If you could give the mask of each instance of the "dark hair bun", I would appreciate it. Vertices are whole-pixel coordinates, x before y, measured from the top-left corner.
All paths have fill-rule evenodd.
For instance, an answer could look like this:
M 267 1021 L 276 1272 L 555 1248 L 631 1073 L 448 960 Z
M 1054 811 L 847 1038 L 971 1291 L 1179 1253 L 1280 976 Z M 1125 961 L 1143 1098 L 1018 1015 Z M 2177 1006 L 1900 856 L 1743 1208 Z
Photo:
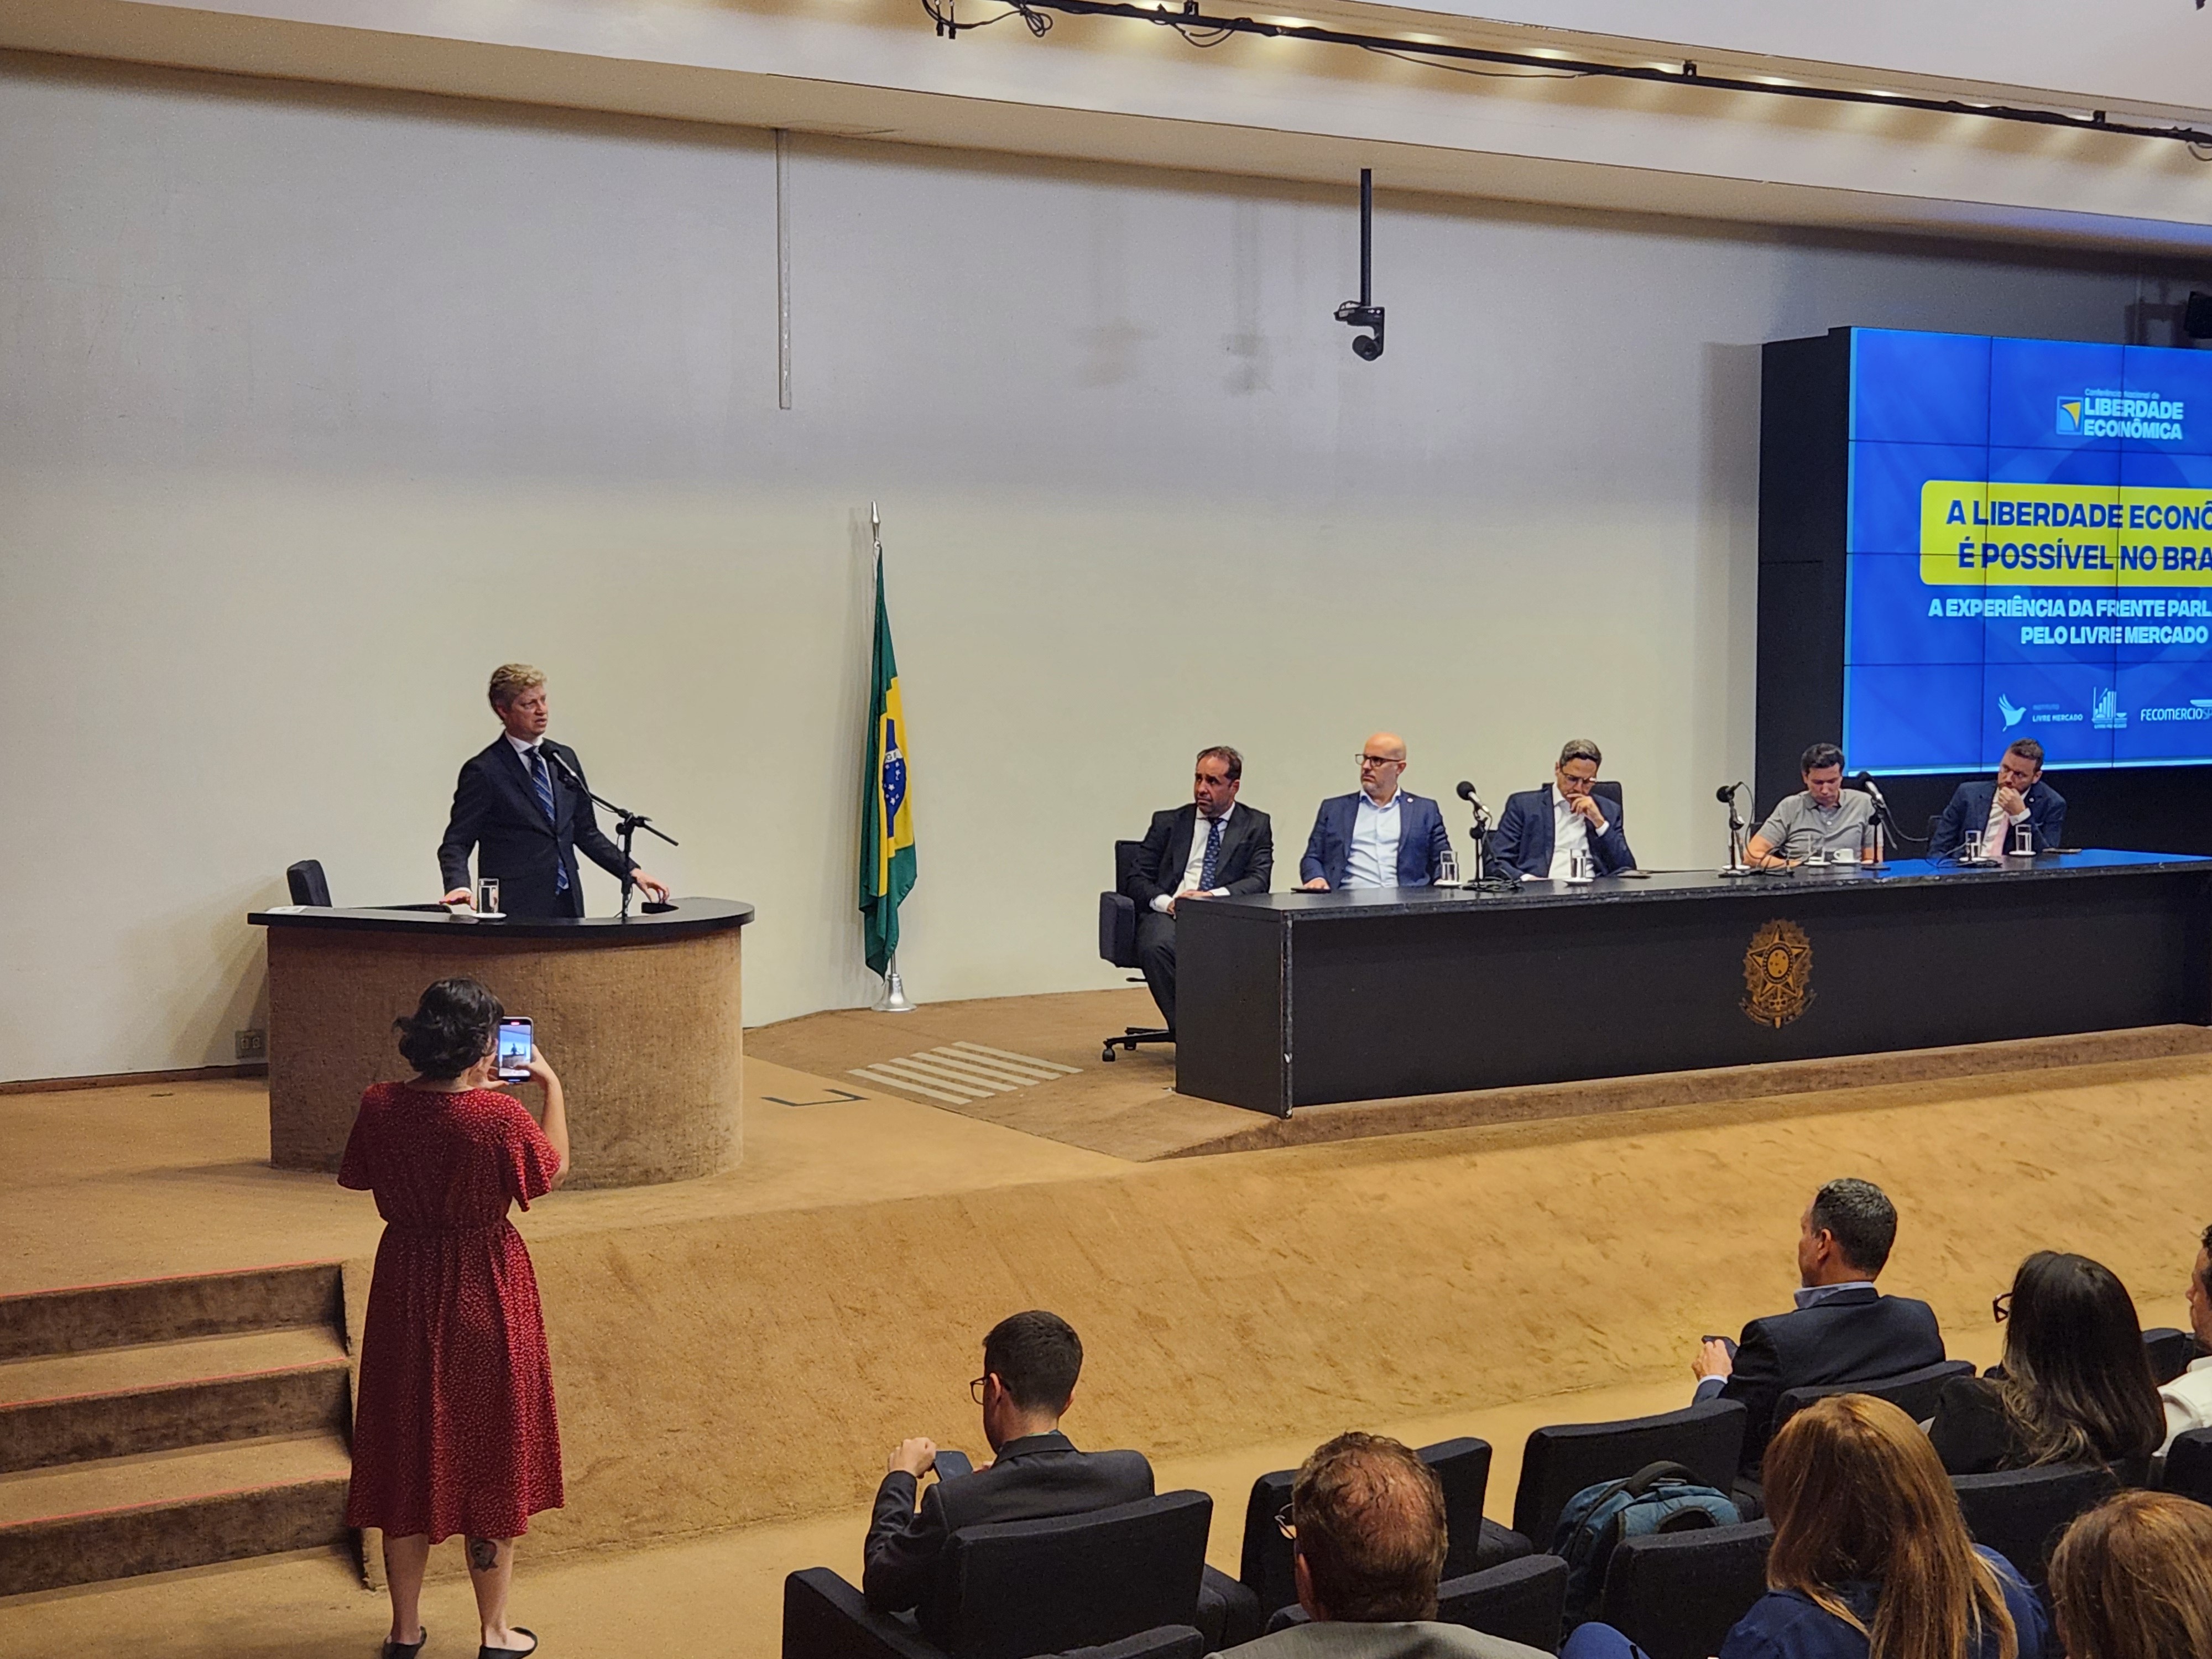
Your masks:
M 423 991 L 415 1015 L 395 1021 L 400 1054 L 424 1078 L 443 1081 L 460 1075 L 492 1051 L 504 1006 L 487 988 L 470 977 L 442 979 Z

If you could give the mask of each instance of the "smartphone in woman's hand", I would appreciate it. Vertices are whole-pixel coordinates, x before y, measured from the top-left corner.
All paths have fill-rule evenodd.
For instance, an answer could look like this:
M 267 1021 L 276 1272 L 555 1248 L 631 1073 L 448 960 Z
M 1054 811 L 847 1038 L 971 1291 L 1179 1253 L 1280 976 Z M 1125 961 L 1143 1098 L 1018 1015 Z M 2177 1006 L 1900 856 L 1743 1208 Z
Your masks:
M 506 1018 L 500 1022 L 497 1041 L 497 1075 L 503 1081 L 521 1081 L 530 1077 L 530 1065 L 533 1051 L 533 1022 L 528 1018 Z

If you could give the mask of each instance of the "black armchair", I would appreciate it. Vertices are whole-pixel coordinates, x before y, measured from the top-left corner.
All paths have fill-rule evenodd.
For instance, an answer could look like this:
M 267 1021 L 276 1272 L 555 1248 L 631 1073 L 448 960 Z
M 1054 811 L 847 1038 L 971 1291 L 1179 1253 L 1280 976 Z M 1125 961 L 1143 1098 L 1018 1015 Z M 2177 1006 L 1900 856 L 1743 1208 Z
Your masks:
M 951 1540 L 941 1571 L 949 1609 L 947 1640 L 942 1648 L 921 1635 L 911 1619 L 872 1612 L 860 1590 L 826 1568 L 793 1572 L 786 1578 L 782 1659 L 1021 1659 L 1090 1645 L 1116 1643 L 1167 1626 L 1200 1627 L 1200 1601 L 1212 1500 L 1202 1492 L 1180 1492 L 1071 1516 L 992 1523 L 963 1528 Z
M 1608 1561 L 1600 1616 L 1628 1636 L 1652 1659 L 1703 1659 L 1719 1651 L 1728 1633 L 1765 1591 L 1765 1561 L 1774 1537 L 1771 1522 L 1759 1520 L 1740 1525 L 1622 1539 Z
M 1115 842 L 1115 885 L 1112 890 L 1101 893 L 1099 908 L 1099 954 L 1108 963 L 1131 970 L 1139 967 L 1136 947 L 1137 907 L 1126 890 L 1142 842 L 1118 841 Z M 1102 1060 L 1109 1063 L 1116 1060 L 1116 1048 L 1133 1052 L 1142 1043 L 1172 1042 L 1175 1035 L 1168 1028 L 1129 1026 L 1119 1036 L 1109 1036 L 1102 1041 Z M 1142 982 L 1140 975 L 1132 982 Z
M 1442 1575 L 1447 1581 L 1533 1553 L 1532 1547 L 1518 1535 L 1483 1517 L 1492 1449 L 1486 1441 L 1466 1436 L 1420 1449 L 1418 1454 L 1437 1476 L 1445 1496 L 1448 1551 Z M 1282 1469 L 1257 1478 L 1248 1499 L 1240 1561 L 1239 1582 L 1255 1595 L 1263 1618 L 1296 1603 L 1292 1547 L 1277 1528 L 1275 1517 L 1290 1502 L 1295 1471 Z
M 2173 1328 L 2154 1328 L 2145 1329 L 2142 1334 L 2155 1381 L 2162 1387 L 2184 1373 L 2191 1363 L 2202 1355 L 2191 1332 Z
M 1514 1530 L 1531 1540 L 1537 1550 L 1548 1548 L 1565 1504 L 1577 1492 L 1598 1482 L 1625 1479 L 1651 1462 L 1665 1461 L 1683 1464 L 1702 1482 L 1726 1492 L 1735 1475 L 1748 1413 L 1740 1401 L 1705 1401 L 1674 1412 L 1601 1424 L 1551 1425 L 1533 1431 L 1527 1442 L 1514 1508 Z
M 1783 1391 L 1777 1402 L 1772 1429 L 1777 1434 L 1793 1414 L 1820 1399 L 1848 1394 L 1865 1394 L 1896 1405 L 1917 1423 L 1924 1423 L 1934 1416 L 1938 1395 L 1946 1383 L 1955 1378 L 1974 1376 L 1976 1367 L 1965 1360 L 1948 1360 L 1911 1371 L 1875 1380 L 1827 1385 L 1809 1385 Z
M 2166 1454 L 2160 1488 L 2212 1506 L 2212 1428 L 2185 1431 L 2175 1437 Z
M 1456 1625 L 1554 1654 L 1559 1647 L 1569 1571 L 1567 1562 L 1551 1555 L 1528 1555 L 1471 1574 L 1445 1580 L 1439 1586 L 1437 1622 Z M 1294 1605 L 1277 1610 L 1268 1624 L 1268 1634 L 1312 1621 L 1303 1607 Z
M 291 902 L 297 905 L 331 908 L 332 901 L 323 868 L 319 860 L 310 859 L 298 861 L 288 866 L 286 873 Z
M 1965 1519 L 1973 1540 L 2001 1554 L 2040 1593 L 2044 1586 L 2050 1554 L 2067 1524 L 2120 1489 L 2117 1476 L 2101 1464 L 2052 1465 L 1952 1478 Z

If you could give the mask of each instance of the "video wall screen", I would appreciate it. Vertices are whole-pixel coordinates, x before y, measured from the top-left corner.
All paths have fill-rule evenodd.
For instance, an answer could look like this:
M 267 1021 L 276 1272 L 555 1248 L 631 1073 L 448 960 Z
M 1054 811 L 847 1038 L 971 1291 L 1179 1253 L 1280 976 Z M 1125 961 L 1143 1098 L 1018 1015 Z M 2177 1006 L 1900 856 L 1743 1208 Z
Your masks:
M 2050 767 L 2087 768 L 2212 763 L 2212 352 L 1861 329 L 1850 331 L 1843 743 L 1853 767 L 1893 774 L 1986 771 L 2008 742 L 2026 736 L 2042 743 Z

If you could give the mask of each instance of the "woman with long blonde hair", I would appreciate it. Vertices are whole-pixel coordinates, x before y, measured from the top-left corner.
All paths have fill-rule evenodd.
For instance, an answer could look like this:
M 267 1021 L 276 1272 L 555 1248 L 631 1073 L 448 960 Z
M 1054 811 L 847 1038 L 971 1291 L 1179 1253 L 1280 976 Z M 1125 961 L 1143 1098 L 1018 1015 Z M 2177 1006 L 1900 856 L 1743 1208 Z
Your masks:
M 1770 1444 L 1764 1467 L 1765 1502 L 1776 1532 L 1765 1573 L 1769 1589 L 1722 1644 L 1719 1659 L 2057 1659 L 2040 1604 L 2008 1563 L 1972 1542 L 1949 1480 L 1926 1437 L 1901 1410 L 1869 1395 L 1847 1395 L 1823 1399 L 1794 1415 Z M 1626 1659 L 1638 1650 L 1608 1626 L 1583 1626 L 1570 1638 L 1560 1659 Z

